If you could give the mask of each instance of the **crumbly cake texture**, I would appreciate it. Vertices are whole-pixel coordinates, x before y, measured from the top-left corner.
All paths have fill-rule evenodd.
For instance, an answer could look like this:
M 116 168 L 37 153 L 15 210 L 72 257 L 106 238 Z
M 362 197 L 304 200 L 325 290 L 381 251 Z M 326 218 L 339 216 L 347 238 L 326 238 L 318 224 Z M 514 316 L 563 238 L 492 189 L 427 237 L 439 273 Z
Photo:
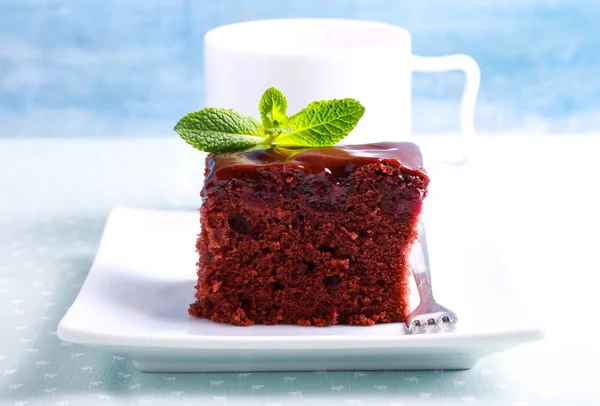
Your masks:
M 344 151 L 348 158 L 332 147 L 326 151 L 311 152 L 305 163 L 300 153 L 292 159 L 281 157 L 263 161 L 239 154 L 232 160 L 231 155 L 209 155 L 200 216 L 201 230 L 196 246 L 199 255 L 196 300 L 189 308 L 190 315 L 218 322 L 244 326 L 259 324 L 298 324 L 304 326 L 325 326 L 335 324 L 369 325 L 404 321 L 409 313 L 409 252 L 417 236 L 417 223 L 430 179 L 421 168 L 408 167 L 396 158 L 374 158 L 371 150 L 363 160 L 361 151 Z M 333 159 L 338 171 L 329 169 L 328 161 Z M 224 175 L 219 177 L 218 168 Z

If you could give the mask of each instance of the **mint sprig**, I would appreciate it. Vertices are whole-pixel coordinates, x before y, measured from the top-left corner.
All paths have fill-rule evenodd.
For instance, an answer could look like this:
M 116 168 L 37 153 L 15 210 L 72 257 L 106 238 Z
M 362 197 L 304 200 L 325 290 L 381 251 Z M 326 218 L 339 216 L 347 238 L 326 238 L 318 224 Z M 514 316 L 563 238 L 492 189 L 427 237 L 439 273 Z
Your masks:
M 327 147 L 335 145 L 352 131 L 364 113 L 364 107 L 354 99 L 331 100 L 314 102 L 291 117 L 287 117 L 287 99 L 278 89 L 270 88 L 265 91 L 259 103 L 259 109 L 262 123 L 249 116 L 245 116 L 229 109 L 210 107 L 187 115 L 178 122 L 174 129 L 187 143 L 200 150 L 212 153 L 230 152 L 260 146 L 313 147 Z

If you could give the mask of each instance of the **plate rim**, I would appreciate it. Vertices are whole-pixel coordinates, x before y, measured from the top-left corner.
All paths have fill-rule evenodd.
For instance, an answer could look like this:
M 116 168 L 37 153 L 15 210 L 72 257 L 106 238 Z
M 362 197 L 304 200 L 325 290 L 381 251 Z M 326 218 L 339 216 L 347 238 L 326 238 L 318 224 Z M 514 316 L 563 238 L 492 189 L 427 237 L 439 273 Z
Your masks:
M 107 333 L 74 327 L 68 320 L 59 324 L 57 335 L 63 341 L 80 344 L 113 347 L 127 347 L 143 349 L 160 348 L 199 349 L 288 349 L 346 349 L 377 348 L 439 348 L 443 347 L 464 348 L 487 347 L 500 345 L 504 347 L 511 347 L 543 339 L 545 335 L 542 329 L 534 327 L 504 331 L 473 333 L 439 333 L 396 336 L 306 335 L 237 336 L 217 335 L 179 335 L 157 334 L 153 335 L 139 334 Z

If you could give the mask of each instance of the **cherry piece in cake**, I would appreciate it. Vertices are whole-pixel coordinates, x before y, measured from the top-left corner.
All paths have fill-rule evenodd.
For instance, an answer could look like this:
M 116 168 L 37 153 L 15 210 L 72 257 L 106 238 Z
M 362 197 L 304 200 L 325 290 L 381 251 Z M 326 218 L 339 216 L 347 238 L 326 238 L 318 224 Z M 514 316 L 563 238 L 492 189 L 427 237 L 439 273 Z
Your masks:
M 430 180 L 423 169 L 420 149 L 413 143 L 379 143 L 316 149 L 287 149 L 275 148 L 209 155 L 200 213 L 202 229 L 196 244 L 199 254 L 196 302 L 190 306 L 189 313 L 193 316 L 236 325 L 271 324 L 299 324 L 305 326 L 323 326 L 335 324 L 372 325 L 376 323 L 403 322 L 409 313 L 409 252 L 417 236 L 417 222 Z

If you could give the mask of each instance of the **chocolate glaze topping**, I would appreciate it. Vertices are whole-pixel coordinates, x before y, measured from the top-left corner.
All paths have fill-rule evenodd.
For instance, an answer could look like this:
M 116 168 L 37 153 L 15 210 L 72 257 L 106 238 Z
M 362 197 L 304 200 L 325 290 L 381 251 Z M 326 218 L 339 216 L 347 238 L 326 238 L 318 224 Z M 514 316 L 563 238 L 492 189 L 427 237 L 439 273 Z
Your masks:
M 279 148 L 257 149 L 238 152 L 217 154 L 209 156 L 208 163 L 209 174 L 205 183 L 221 180 L 228 180 L 249 174 L 258 170 L 273 166 L 285 164 L 310 173 L 318 173 L 327 172 L 335 179 L 344 178 L 350 176 L 357 166 L 393 160 L 398 162 L 411 172 L 419 172 L 425 174 L 420 150 L 418 146 L 409 142 L 384 142 L 380 143 L 340 146 L 327 148 Z

